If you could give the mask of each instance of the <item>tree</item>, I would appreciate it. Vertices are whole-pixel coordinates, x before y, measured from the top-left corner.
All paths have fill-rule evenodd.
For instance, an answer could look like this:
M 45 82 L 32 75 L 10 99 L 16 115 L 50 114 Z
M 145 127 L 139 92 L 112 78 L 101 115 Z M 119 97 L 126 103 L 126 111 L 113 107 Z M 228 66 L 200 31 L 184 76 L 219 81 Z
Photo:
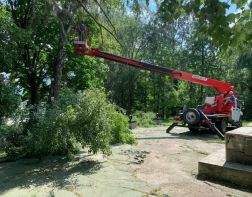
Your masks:
M 50 50 L 51 43 L 55 32 L 54 20 L 50 16 L 48 12 L 50 6 L 45 2 L 26 0 L 19 1 L 13 0 L 7 0 L 6 10 L 10 13 L 11 18 L 8 18 L 11 24 L 8 29 L 5 29 L 5 33 L 8 35 L 9 39 L 5 39 L 5 43 L 2 44 L 5 49 L 7 47 L 13 49 L 9 51 L 9 58 L 11 58 L 8 62 L 4 71 L 11 74 L 11 79 L 19 79 L 19 85 L 24 89 L 23 93 L 23 97 L 28 99 L 30 104 L 34 105 L 39 103 L 40 97 L 41 97 L 40 92 L 45 84 L 43 80 L 47 74 L 48 63 L 46 59 Z
M 69 35 L 72 29 L 77 15 L 77 11 L 79 6 L 77 2 L 65 0 L 58 1 L 56 0 L 57 1 L 52 1 L 53 3 L 53 11 L 54 13 L 57 17 L 56 18 L 60 28 L 59 37 L 57 40 L 58 41 L 52 64 L 53 71 L 52 76 L 52 82 L 51 87 L 50 98 L 52 98 L 57 99 L 61 85 L 62 75 L 62 71 L 64 67 L 64 63 L 66 56 L 65 48 L 67 43 L 69 39 Z
M 251 44 L 251 37 L 252 33 L 251 28 L 252 23 L 250 18 L 251 14 L 252 2 L 245 0 L 234 0 L 230 2 L 227 2 L 219 0 L 215 0 L 187 1 L 185 4 L 184 1 L 180 1 L 164 0 L 161 4 L 159 8 L 159 12 L 160 16 L 164 21 L 168 21 L 173 20 L 177 18 L 182 14 L 186 14 L 195 18 L 199 21 L 201 25 L 200 29 L 202 33 L 206 33 L 211 36 L 217 45 L 225 49 L 229 46 L 240 46 L 242 42 L 242 44 Z M 238 12 L 226 14 L 226 9 L 230 9 L 229 8 L 232 4 L 236 5 Z
M 20 100 L 18 94 L 17 95 L 17 90 L 16 88 L 11 81 L 7 80 L 5 80 L 3 75 L 1 73 L 0 76 L 0 126 L 2 126 L 5 118 L 7 118 L 18 108 L 20 104 Z

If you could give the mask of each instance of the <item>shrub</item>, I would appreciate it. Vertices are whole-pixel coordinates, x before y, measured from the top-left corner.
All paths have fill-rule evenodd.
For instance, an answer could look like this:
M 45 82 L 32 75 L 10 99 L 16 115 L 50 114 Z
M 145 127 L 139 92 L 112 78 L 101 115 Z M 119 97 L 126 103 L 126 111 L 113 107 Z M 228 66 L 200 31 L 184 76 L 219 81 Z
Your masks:
M 135 138 L 132 135 L 129 129 L 128 118 L 128 117 L 116 111 L 112 114 L 113 123 L 112 126 L 112 137 L 111 144 L 122 143 L 135 144 L 136 142 Z
M 77 152 L 79 144 L 75 140 L 70 133 L 63 133 L 63 131 L 60 131 L 58 127 L 58 119 L 59 115 L 67 110 L 67 105 L 74 104 L 77 102 L 76 95 L 68 89 L 64 89 L 60 95 L 58 100 L 53 104 L 41 103 L 35 107 L 26 107 L 26 108 L 17 110 L 13 117 L 12 116 L 13 124 L 10 126 L 1 126 L 1 134 L 6 140 L 6 146 L 4 147 L 7 154 L 10 159 L 17 159 L 21 157 L 28 157 L 35 156 L 39 157 L 44 156 L 50 154 L 67 154 L 70 152 Z
M 128 125 L 127 117 L 120 113 L 116 111 L 116 106 L 112 104 L 107 100 L 106 95 L 102 92 L 98 90 L 89 90 L 78 94 L 78 104 L 74 106 L 69 107 L 66 113 L 62 114 L 61 117 L 62 129 L 72 130 L 76 138 L 83 146 L 87 146 L 91 152 L 96 153 L 100 150 L 105 154 L 110 154 L 110 144 L 117 143 L 134 143 L 135 141 L 129 130 Z
M 140 111 L 136 111 L 133 115 L 133 121 L 137 121 L 136 122 L 139 127 L 150 127 L 150 126 L 155 124 L 154 119 L 156 118 L 156 114 L 152 112 L 147 112 L 147 113 Z
M 20 96 L 16 94 L 17 89 L 14 84 L 9 81 L 4 81 L 1 72 L 0 75 L 0 125 L 4 122 L 3 120 L 11 115 L 20 104 Z
M 24 135 L 22 135 L 22 125 L 16 124 L 12 124 L 14 125 L 2 125 L 0 128 L 0 137 L 3 139 L 4 143 L 2 143 L 1 148 L 1 150 L 4 150 L 7 155 L 8 155 L 10 160 L 15 160 L 21 157 L 25 156 L 24 147 L 22 146 L 24 143 Z
M 16 159 L 20 157 L 29 157 L 34 156 L 39 157 L 57 154 L 66 155 L 70 158 L 79 151 L 81 147 L 87 147 L 92 154 L 101 151 L 108 156 L 111 153 L 110 144 L 117 143 L 134 143 L 135 141 L 128 128 L 127 118 L 116 110 L 116 106 L 110 103 L 103 92 L 96 90 L 89 90 L 75 94 L 69 90 L 64 90 L 63 92 L 64 96 L 60 96 L 56 102 L 50 105 L 41 103 L 32 114 L 22 112 L 21 118 L 18 118 L 16 122 L 8 131 L 2 129 L 2 133 L 6 136 L 7 142 L 5 149 L 9 157 Z M 23 111 L 30 111 L 27 109 Z
M 97 90 L 88 90 L 78 94 L 78 100 L 77 105 L 69 106 L 66 112 L 60 115 L 59 120 L 59 129 L 63 131 L 68 133 L 72 133 L 75 139 L 80 142 L 83 147 L 88 147 L 91 152 L 96 153 L 100 150 L 105 154 L 110 154 L 110 149 L 109 144 L 111 137 L 111 132 L 110 134 L 112 120 L 110 115 L 113 111 L 113 107 L 107 100 L 105 94 Z

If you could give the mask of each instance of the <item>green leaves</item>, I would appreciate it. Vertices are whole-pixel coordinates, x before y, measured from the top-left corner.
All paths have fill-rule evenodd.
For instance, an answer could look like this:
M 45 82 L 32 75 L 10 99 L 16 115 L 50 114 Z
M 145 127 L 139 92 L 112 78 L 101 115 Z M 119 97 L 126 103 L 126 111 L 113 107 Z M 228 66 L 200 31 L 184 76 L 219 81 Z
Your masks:
M 232 0 L 231 3 L 234 4 L 235 4 L 239 7 L 241 7 L 245 5 L 248 1 L 246 0 Z
M 1 73 L 0 75 L 0 126 L 2 125 L 4 118 L 9 118 L 19 106 L 20 104 L 20 97 L 16 94 L 17 90 L 14 84 L 7 80 L 4 81 L 2 78 L 3 77 Z
M 179 17 L 180 15 L 184 13 L 186 9 L 182 5 L 182 1 L 180 0 L 164 0 L 161 4 L 158 11 L 161 15 L 162 18 L 167 21 L 172 21 L 170 20 L 175 19 Z
M 178 1 L 172 1 L 166 0 L 161 3 L 159 11 L 161 18 L 165 21 L 170 21 L 179 17 L 184 12 L 181 10 L 185 10 L 187 15 L 192 15 L 198 19 L 201 24 L 205 28 L 201 28 L 202 32 L 206 33 L 213 38 L 214 43 L 222 48 L 226 49 L 231 45 L 243 43 L 244 44 L 251 43 L 251 39 L 247 40 L 249 39 L 251 34 L 250 28 L 251 14 L 251 9 L 247 9 L 247 0 L 235 0 L 231 2 L 237 6 L 238 13 L 230 13 L 229 15 L 225 15 L 231 4 L 221 1 L 217 0 L 193 1 L 189 1 L 189 3 L 185 4 Z M 232 28 L 236 25 L 237 27 Z

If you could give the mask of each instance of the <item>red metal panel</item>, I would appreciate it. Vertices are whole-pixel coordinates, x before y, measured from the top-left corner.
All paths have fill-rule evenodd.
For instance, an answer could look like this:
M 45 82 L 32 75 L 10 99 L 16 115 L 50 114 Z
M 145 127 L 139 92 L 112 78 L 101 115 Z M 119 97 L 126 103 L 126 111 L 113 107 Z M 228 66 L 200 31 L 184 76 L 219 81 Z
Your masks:
M 125 64 L 138 68 L 148 70 L 150 71 L 159 73 L 170 76 L 174 78 L 206 86 L 214 88 L 217 92 L 225 94 L 225 95 L 229 93 L 230 91 L 234 91 L 234 86 L 230 83 L 208 78 L 190 73 L 181 71 L 179 70 L 173 70 L 168 68 L 157 66 L 139 61 L 125 58 L 111 54 L 104 52 L 100 51 L 99 49 L 95 48 L 88 50 L 82 48 L 78 46 L 74 48 L 78 54 L 92 56 L 100 57 L 106 59 L 107 59 Z
M 234 86 L 230 83 L 217 80 L 209 78 L 208 78 L 190 73 L 181 71 L 179 70 L 173 70 L 172 75 L 172 77 L 183 80 L 198 84 L 205 86 L 211 87 L 215 89 L 220 93 L 222 93 L 226 94 L 230 91 L 232 91 L 234 90 Z

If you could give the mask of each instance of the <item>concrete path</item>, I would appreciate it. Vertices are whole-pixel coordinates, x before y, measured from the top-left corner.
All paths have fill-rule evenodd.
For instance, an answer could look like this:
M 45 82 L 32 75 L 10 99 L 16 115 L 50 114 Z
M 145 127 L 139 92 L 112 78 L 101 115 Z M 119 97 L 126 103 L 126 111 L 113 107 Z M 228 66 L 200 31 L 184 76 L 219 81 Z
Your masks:
M 4 162 L 0 163 L 0 196 L 17 196 L 32 197 L 53 196 L 102 197 L 121 196 L 125 197 L 138 196 L 213 196 L 252 196 L 251 192 L 245 188 L 240 188 L 234 189 L 230 186 L 219 183 L 215 183 L 197 179 L 197 165 L 198 160 L 215 151 L 225 146 L 216 136 L 209 134 L 205 134 L 201 135 L 188 133 L 186 128 L 177 128 L 170 134 L 165 133 L 166 127 L 157 127 L 153 128 L 137 129 L 133 131 L 138 140 L 138 145 L 121 145 L 112 147 L 113 154 L 106 159 L 100 154 L 94 156 L 89 154 L 84 151 L 72 162 L 68 162 L 64 159 L 57 157 L 46 158 L 42 162 L 35 159 L 23 160 L 15 162 Z

